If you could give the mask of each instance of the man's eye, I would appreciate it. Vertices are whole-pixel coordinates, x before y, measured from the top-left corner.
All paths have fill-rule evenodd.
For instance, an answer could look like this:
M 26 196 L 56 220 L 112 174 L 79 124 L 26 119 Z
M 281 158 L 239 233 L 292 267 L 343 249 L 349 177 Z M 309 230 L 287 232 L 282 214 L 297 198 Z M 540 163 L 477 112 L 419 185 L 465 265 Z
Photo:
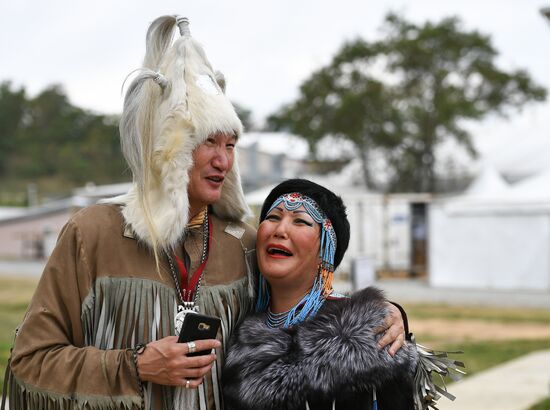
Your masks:
M 226 147 L 228 150 L 233 150 L 235 148 L 235 144 L 227 144 Z

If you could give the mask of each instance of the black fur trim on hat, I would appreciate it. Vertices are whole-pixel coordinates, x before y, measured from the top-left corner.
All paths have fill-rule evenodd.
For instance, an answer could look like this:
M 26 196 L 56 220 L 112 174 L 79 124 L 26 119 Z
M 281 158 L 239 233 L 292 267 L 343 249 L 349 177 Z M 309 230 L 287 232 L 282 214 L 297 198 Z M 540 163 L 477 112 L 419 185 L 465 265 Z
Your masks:
M 339 265 L 348 247 L 350 235 L 350 226 L 347 217 L 346 208 L 341 198 L 326 188 L 309 180 L 303 179 L 290 179 L 281 183 L 274 188 L 267 197 L 263 204 L 260 216 L 260 223 L 264 220 L 269 209 L 275 200 L 282 195 L 289 193 L 297 192 L 309 197 L 315 201 L 331 221 L 337 238 L 337 246 L 334 260 L 335 268 Z

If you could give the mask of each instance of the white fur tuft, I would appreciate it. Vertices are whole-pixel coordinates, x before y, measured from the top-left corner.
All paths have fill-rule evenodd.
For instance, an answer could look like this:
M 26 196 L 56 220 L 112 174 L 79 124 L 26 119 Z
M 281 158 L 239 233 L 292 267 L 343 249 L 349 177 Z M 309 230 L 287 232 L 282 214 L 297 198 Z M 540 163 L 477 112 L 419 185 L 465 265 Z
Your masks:
M 151 76 L 142 76 L 131 84 L 127 93 L 121 125 L 121 137 L 126 157 L 133 171 L 135 184 L 128 194 L 109 201 L 123 204 L 123 218 L 138 237 L 155 249 L 168 249 L 174 246 L 185 233 L 185 228 L 189 218 L 189 200 L 187 195 L 188 173 L 193 165 L 192 152 L 211 135 L 220 133 L 238 136 L 242 133 L 242 125 L 231 103 L 224 93 L 224 81 L 218 81 L 221 77 L 215 74 L 201 46 L 188 35 L 181 36 L 171 46 L 166 43 L 175 27 L 176 19 L 170 15 L 155 20 L 150 27 L 147 37 L 148 50 L 144 64 L 146 68 L 162 74 L 169 84 L 164 88 L 142 86 Z M 249 212 L 245 201 L 236 158 L 232 169 L 227 173 L 220 201 L 213 205 L 216 213 L 221 217 L 239 221 Z

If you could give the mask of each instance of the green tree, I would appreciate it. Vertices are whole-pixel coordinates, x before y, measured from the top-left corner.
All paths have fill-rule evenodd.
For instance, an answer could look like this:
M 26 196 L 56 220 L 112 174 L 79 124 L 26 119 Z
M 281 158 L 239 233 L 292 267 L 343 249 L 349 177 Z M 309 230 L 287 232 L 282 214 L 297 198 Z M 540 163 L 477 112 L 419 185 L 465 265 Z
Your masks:
M 389 14 L 385 19 L 383 39 L 371 42 L 359 39 L 344 45 L 329 65 L 316 72 L 302 85 L 298 99 L 269 117 L 268 122 L 272 128 L 289 130 L 308 139 L 313 145 L 326 135 L 336 135 L 352 141 L 362 161 L 367 185 L 373 186 L 369 168 L 369 156 L 373 149 L 384 153 L 389 175 L 387 190 L 431 192 L 436 191 L 435 156 L 436 148 L 447 139 L 454 139 L 471 154 L 475 155 L 472 137 L 465 128 L 465 120 L 480 120 L 492 113 L 506 115 L 510 108 L 520 108 L 527 102 L 545 100 L 547 91 L 533 82 L 524 70 L 506 72 L 494 65 L 497 54 L 489 37 L 478 32 L 464 30 L 456 17 L 447 18 L 438 23 L 414 24 L 394 14 Z
M 242 123 L 245 130 L 246 131 L 250 131 L 255 129 L 255 126 L 252 119 L 252 114 L 251 110 L 248 109 L 241 105 L 237 103 L 233 102 L 233 105 L 238 116 Z
M 22 127 L 26 106 L 26 100 L 24 88 L 13 90 L 10 82 L 2 82 L 0 85 L 0 177 L 6 173 L 8 166 L 8 159 L 15 149 L 17 144 L 18 136 Z
M 71 105 L 61 86 L 54 85 L 47 88 L 36 96 L 28 101 L 28 114 L 20 136 L 17 153 L 15 160 L 15 171 L 21 176 L 34 178 L 44 176 L 52 176 L 57 175 L 60 163 L 59 152 L 69 146 L 73 147 L 82 140 L 82 130 L 86 127 L 86 123 L 89 119 L 84 111 Z
M 29 182 L 27 181 L 58 180 L 57 187 L 66 183 L 65 188 L 91 181 L 106 183 L 127 179 L 126 168 L 121 152 L 118 134 L 118 118 L 97 114 L 72 105 L 62 87 L 58 85 L 49 86 L 32 99 L 25 99 L 24 90 L 14 92 L 10 90 L 8 82 L 0 86 L 0 131 L 9 130 L 0 134 L 0 144 L 9 148 L 1 151 L 0 164 L 4 165 L 5 175 L 12 181 Z

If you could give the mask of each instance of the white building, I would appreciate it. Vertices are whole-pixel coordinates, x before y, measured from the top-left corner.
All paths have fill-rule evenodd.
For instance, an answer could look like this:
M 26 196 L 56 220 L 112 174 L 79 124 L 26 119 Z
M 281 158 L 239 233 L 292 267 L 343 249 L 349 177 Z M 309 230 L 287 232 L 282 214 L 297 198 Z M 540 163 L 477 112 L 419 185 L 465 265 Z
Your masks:
M 287 133 L 250 132 L 242 135 L 238 143 L 238 162 L 243 188 L 245 192 L 258 189 L 264 186 L 276 183 L 286 179 L 298 176 L 307 172 L 309 151 L 307 143 L 302 139 Z
M 364 270 L 395 272 L 420 276 L 426 275 L 427 253 L 427 235 L 426 222 L 427 208 L 431 200 L 431 195 L 423 194 L 398 194 L 384 195 L 368 191 L 364 185 L 360 183 L 362 179 L 358 170 L 359 164 L 354 161 L 339 173 L 326 176 L 312 175 L 304 175 L 304 177 L 320 184 L 341 196 L 347 208 L 351 231 L 350 245 L 338 271 L 351 272 L 354 261 L 359 261 Z M 262 203 L 275 184 L 247 194 L 247 201 L 258 216 Z
M 511 186 L 506 183 L 494 169 L 487 166 L 465 194 L 454 198 L 442 199 L 433 202 L 429 214 L 429 281 L 432 286 L 497 289 L 515 289 L 550 290 L 550 170 L 541 173 Z

